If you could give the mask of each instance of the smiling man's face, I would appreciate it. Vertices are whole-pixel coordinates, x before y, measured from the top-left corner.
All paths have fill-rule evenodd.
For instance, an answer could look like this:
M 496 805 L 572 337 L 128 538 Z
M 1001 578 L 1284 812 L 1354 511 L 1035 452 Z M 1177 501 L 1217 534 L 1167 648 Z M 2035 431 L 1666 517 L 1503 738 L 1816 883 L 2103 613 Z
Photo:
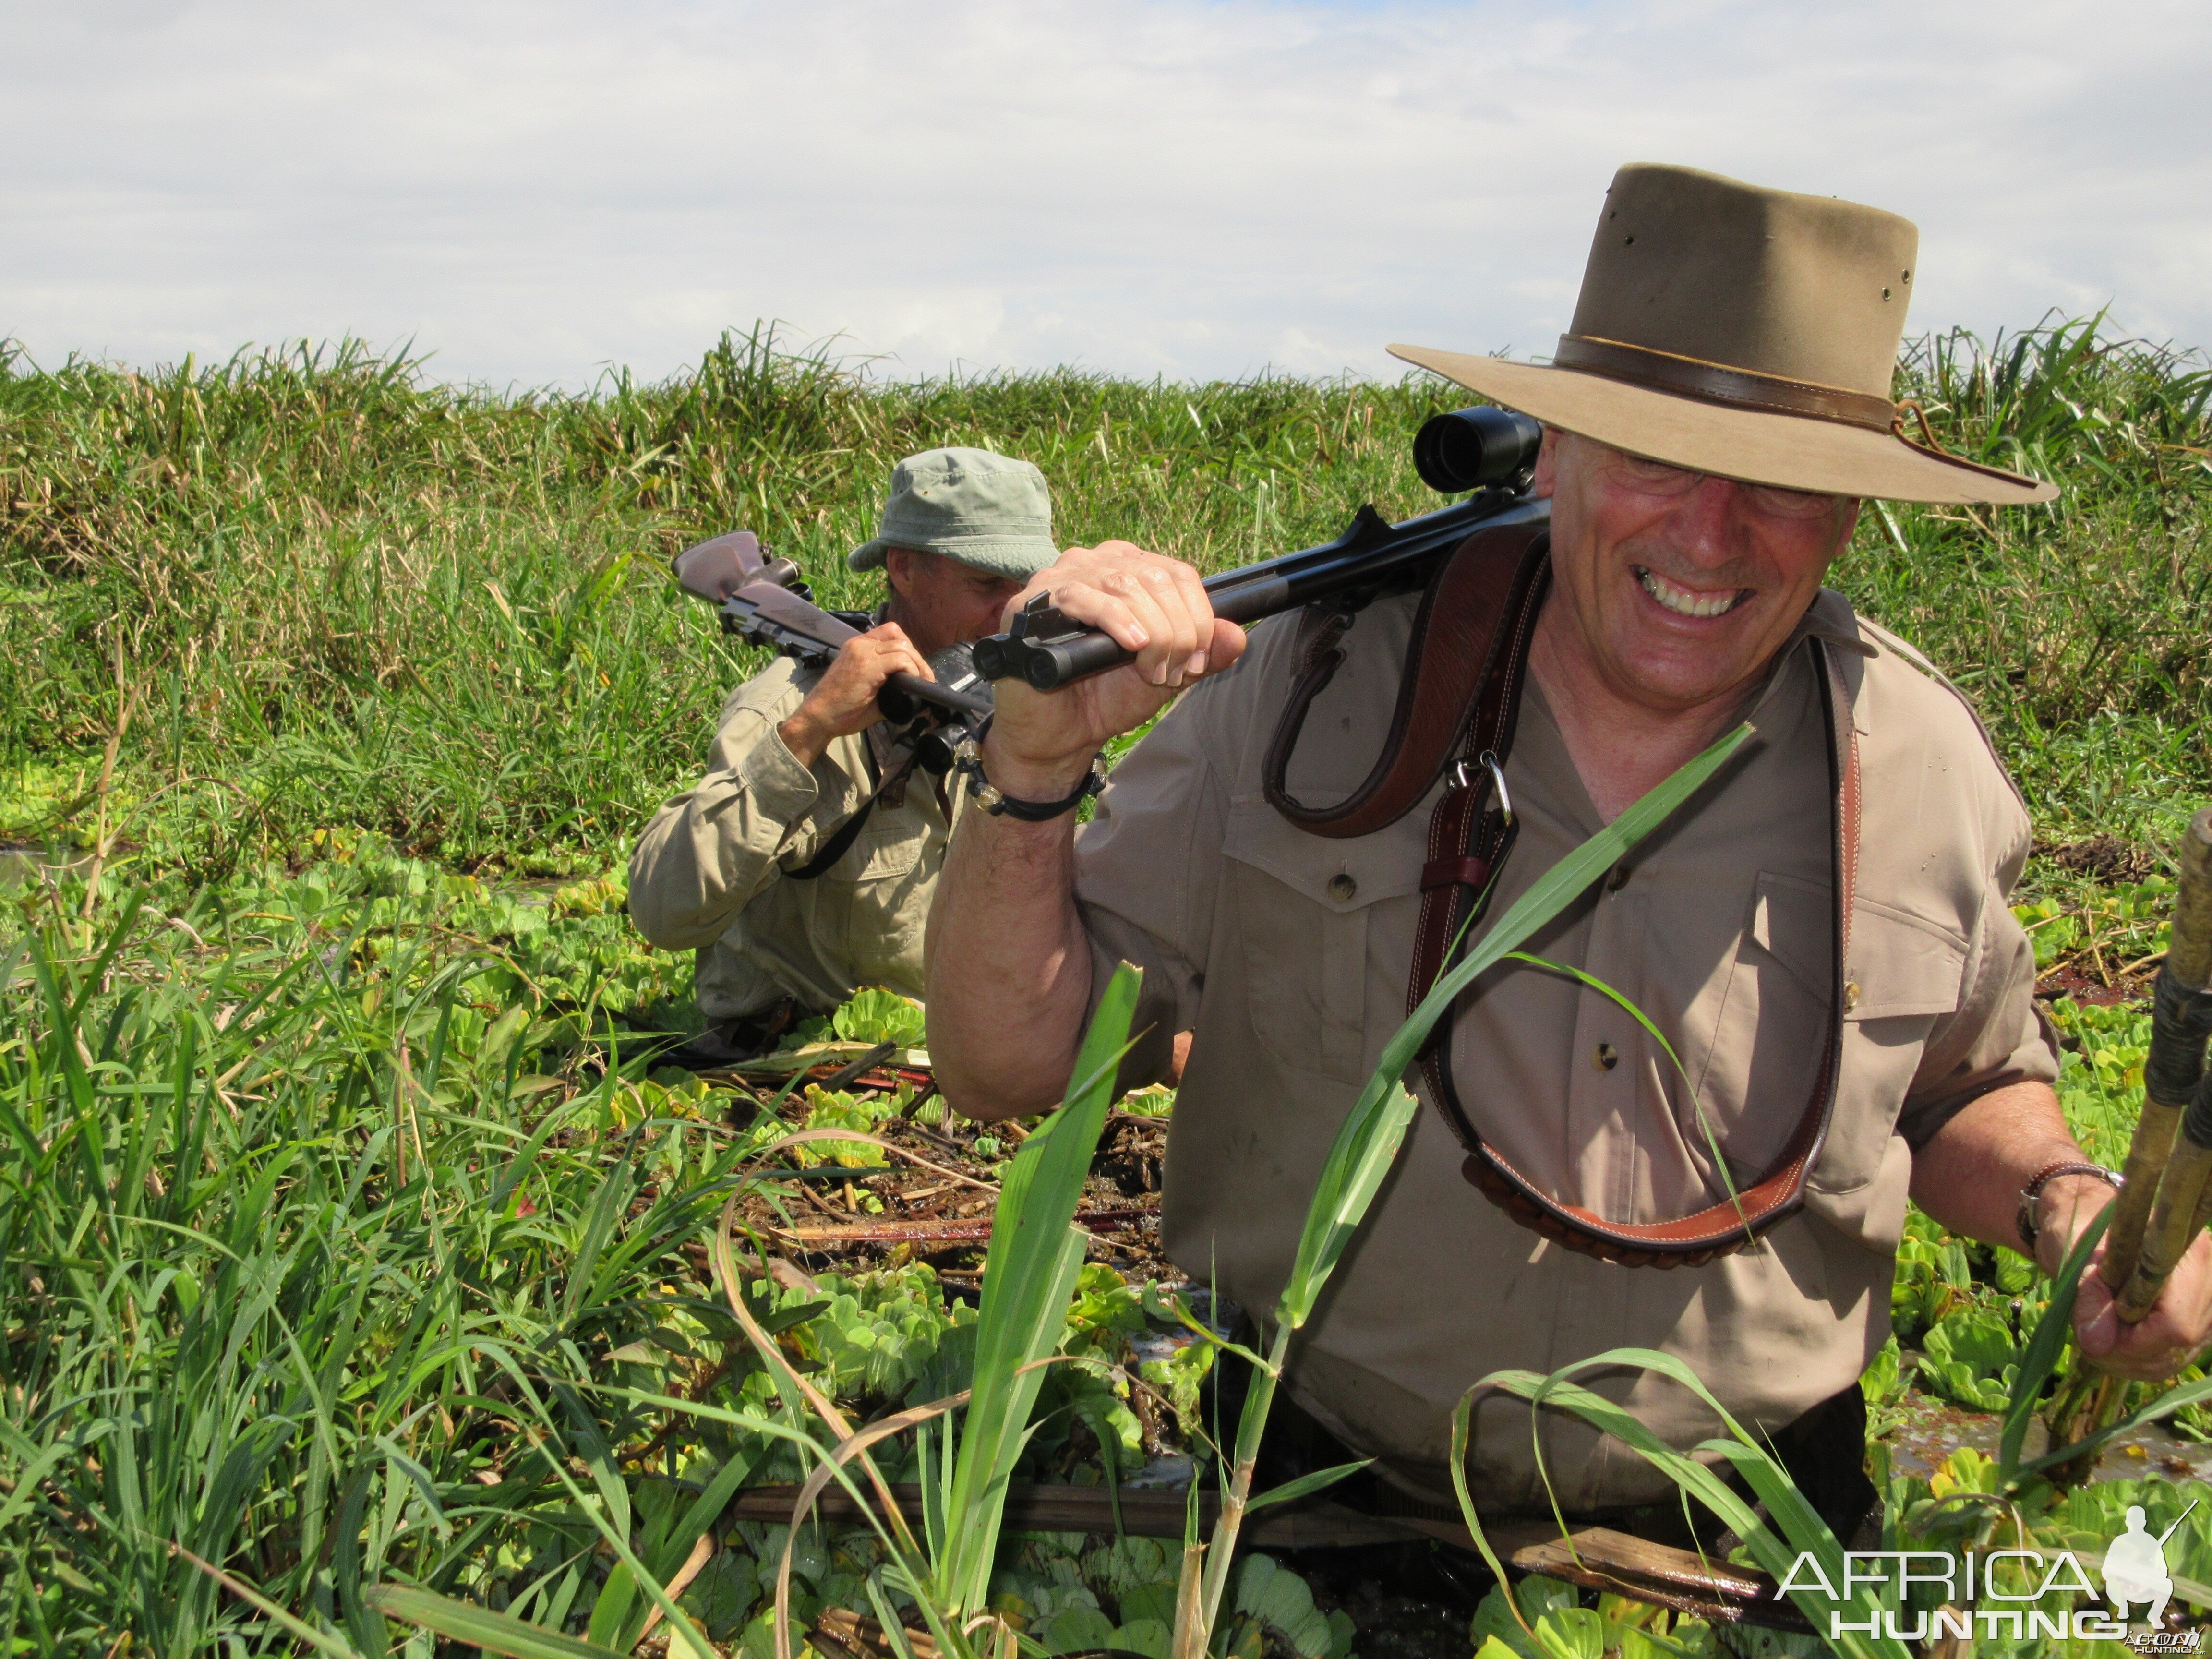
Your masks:
M 1536 493 L 1552 495 L 1553 592 L 1543 623 L 1579 679 L 1652 714 L 1687 713 L 1743 694 L 1795 629 L 1817 592 L 1829 562 L 1850 538 L 1859 506 L 1855 500 L 1745 485 L 1628 456 L 1592 441 L 1547 429 L 1536 473 Z

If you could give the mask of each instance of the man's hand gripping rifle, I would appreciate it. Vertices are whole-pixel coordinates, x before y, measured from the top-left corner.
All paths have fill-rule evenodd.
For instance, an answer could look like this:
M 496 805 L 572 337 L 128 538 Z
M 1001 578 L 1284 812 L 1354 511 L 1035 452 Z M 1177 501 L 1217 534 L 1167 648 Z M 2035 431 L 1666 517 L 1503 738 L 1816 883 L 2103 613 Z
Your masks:
M 720 606 L 723 631 L 787 654 L 811 667 L 822 668 L 865 627 L 815 605 L 796 565 L 788 558 L 770 558 L 752 532 L 738 530 L 694 545 L 672 560 L 672 572 L 685 591 Z M 994 707 L 988 684 L 975 673 L 965 646 L 939 653 L 931 668 L 941 677 L 935 682 L 901 672 L 889 675 L 876 701 L 925 769 L 940 775 L 949 769 L 958 744 L 981 733 Z
M 1420 428 L 1414 443 L 1414 463 L 1424 482 L 1443 493 L 1475 492 L 1465 502 L 1394 525 L 1364 504 L 1346 532 L 1334 541 L 1206 578 L 1204 584 L 1216 617 L 1244 624 L 1324 599 L 1341 611 L 1356 611 L 1384 594 L 1419 589 L 1441 558 L 1481 526 L 1548 523 L 1550 502 L 1527 493 L 1541 436 L 1541 426 L 1524 415 L 1480 406 L 1432 417 Z M 1042 592 L 1015 616 L 1009 632 L 985 638 L 974 647 L 975 667 L 986 682 L 1018 677 L 1039 690 L 1049 690 L 1133 660 L 1108 635 L 1068 621 Z

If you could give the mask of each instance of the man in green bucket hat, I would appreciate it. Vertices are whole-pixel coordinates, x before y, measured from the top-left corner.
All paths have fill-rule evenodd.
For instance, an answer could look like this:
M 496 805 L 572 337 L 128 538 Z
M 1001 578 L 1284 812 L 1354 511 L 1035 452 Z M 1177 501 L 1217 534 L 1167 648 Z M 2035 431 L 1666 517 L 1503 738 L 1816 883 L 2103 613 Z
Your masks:
M 630 911 L 641 933 L 660 948 L 697 950 L 696 996 L 709 1028 L 676 1057 L 710 1065 L 769 1050 L 799 1018 L 830 1011 L 865 985 L 921 994 L 923 928 L 949 837 L 952 804 L 941 784 L 913 771 L 911 756 L 896 749 L 875 698 L 893 672 L 931 676 L 930 659 L 998 629 L 1005 603 L 1056 558 L 1048 487 L 1035 465 L 975 447 L 946 447 L 906 457 L 896 465 L 878 533 L 848 556 L 853 570 L 884 569 L 890 592 L 870 627 L 820 672 L 781 656 L 725 703 L 703 778 L 659 809 L 630 857 Z
M 1052 538 L 1051 507 L 1047 482 L 1036 465 L 975 447 L 949 447 L 922 452 L 896 464 L 878 535 L 853 551 L 847 562 L 855 572 L 886 567 L 895 549 L 939 553 L 983 574 L 1012 583 L 1001 601 L 1059 557 Z M 994 610 L 989 631 L 996 631 L 997 612 Z M 959 635 L 970 641 L 982 634 Z

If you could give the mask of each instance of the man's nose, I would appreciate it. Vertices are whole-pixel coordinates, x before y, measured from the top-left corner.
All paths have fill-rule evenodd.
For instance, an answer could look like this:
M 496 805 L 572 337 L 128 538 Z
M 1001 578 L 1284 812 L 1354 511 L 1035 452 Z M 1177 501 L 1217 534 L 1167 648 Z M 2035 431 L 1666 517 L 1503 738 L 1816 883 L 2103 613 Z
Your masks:
M 1679 549 L 1698 564 L 1716 567 L 1730 562 L 1741 556 L 1747 538 L 1750 513 L 1744 486 L 1728 479 L 1705 475 L 1681 500 L 1672 521 Z

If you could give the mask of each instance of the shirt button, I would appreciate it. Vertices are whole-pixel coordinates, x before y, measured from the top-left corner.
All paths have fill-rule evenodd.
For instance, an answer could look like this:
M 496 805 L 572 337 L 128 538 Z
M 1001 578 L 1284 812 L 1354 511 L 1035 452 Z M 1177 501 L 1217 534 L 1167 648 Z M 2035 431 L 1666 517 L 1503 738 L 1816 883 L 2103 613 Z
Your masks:
M 1327 884 L 1328 894 L 1339 902 L 1347 902 L 1354 897 L 1358 890 L 1356 880 L 1349 873 L 1339 872 L 1329 879 Z
M 1846 981 L 1843 992 L 1844 1008 L 1846 1013 L 1855 1011 L 1860 998 L 1860 988 L 1855 979 Z
M 1616 1066 L 1620 1057 L 1618 1050 L 1611 1043 L 1601 1042 L 1596 1046 L 1592 1057 L 1593 1064 L 1600 1072 L 1609 1072 Z

